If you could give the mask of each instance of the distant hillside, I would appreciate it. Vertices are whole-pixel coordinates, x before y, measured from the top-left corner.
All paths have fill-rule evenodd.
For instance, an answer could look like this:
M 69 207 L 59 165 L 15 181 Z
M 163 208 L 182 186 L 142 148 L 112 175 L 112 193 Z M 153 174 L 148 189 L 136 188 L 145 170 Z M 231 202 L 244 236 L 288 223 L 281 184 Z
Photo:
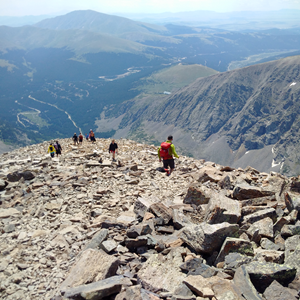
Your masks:
M 162 34 L 168 30 L 165 27 L 146 23 L 137 22 L 126 18 L 105 14 L 90 10 L 86 10 L 82 11 L 74 11 L 62 16 L 56 16 L 58 17 L 42 20 L 34 25 L 41 28 L 59 30 L 76 29 L 85 30 L 119 36 L 125 33 L 131 32 L 135 32 L 149 34 Z
M 145 51 L 147 47 L 140 44 L 113 36 L 88 31 L 71 29 L 69 30 L 61 30 L 43 29 L 31 26 L 26 26 L 18 28 L 14 28 L 5 26 L 0 26 L 0 37 L 1 41 L 0 50 L 5 52 L 9 49 L 26 49 L 28 50 L 40 48 L 54 48 L 71 50 L 80 55 L 86 53 L 111 52 L 123 52 L 136 53 Z
M 300 110 L 298 101 L 300 97 L 300 55 L 280 60 L 248 67 L 199 79 L 190 85 L 165 98 L 161 98 L 159 104 L 146 102 L 144 107 L 139 100 L 128 109 L 120 111 L 119 125 L 115 135 L 117 137 L 123 136 L 142 137 L 143 141 L 149 139 L 158 143 L 166 138 L 169 133 L 173 133 L 175 142 L 184 152 L 193 155 L 198 158 L 203 158 L 225 164 L 243 167 L 249 165 L 265 171 L 273 170 L 292 175 L 299 173 L 300 160 L 297 155 L 300 149 L 299 137 L 300 127 Z

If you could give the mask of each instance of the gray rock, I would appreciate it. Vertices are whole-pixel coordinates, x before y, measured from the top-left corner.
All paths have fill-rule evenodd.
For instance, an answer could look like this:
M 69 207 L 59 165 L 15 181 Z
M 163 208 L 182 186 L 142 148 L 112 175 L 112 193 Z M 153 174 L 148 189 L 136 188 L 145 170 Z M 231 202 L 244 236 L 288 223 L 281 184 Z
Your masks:
M 9 224 L 4 227 L 4 232 L 9 233 L 15 231 L 15 224 Z
M 126 288 L 125 291 L 124 291 L 116 296 L 115 300 L 122 300 L 126 299 L 135 300 L 141 300 L 142 298 L 141 289 L 141 285 L 136 285 L 138 286 L 131 286 Z
M 222 267 L 226 270 L 234 270 L 242 266 L 242 265 L 246 265 L 250 263 L 252 260 L 252 258 L 248 256 L 240 254 L 241 253 L 229 253 L 226 257 L 225 255 L 224 267 Z
M 191 271 L 193 271 L 200 267 L 203 262 L 203 259 L 201 258 L 194 258 L 190 260 L 189 260 L 181 265 L 180 264 L 180 268 L 183 272 L 187 273 Z
M 200 275 L 205 278 L 209 278 L 215 276 L 218 272 L 217 268 L 211 267 L 203 263 L 201 265 L 194 270 L 192 270 L 188 273 L 188 277 L 190 275 Z
M 113 240 L 105 240 L 107 241 L 103 241 L 100 247 L 102 249 L 107 253 L 109 253 L 117 248 L 118 244 Z
M 284 225 L 281 230 L 281 236 L 286 238 L 289 237 L 296 235 L 300 235 L 300 224 L 295 224 L 297 225 Z
M 168 224 L 169 222 L 172 218 L 172 210 L 166 206 L 162 203 L 156 203 L 151 205 L 150 210 L 159 218 L 163 219 L 163 224 Z
M 247 300 L 262 300 L 262 298 L 258 292 L 256 290 L 251 281 L 248 273 L 245 267 L 246 266 L 241 266 L 236 270 L 233 281 L 235 285 L 235 289 L 237 289 L 242 296 Z
M 182 211 L 177 209 L 173 209 L 173 221 L 174 227 L 178 230 L 179 230 L 185 226 L 189 225 L 191 224 L 190 220 L 186 217 Z
M 128 229 L 126 233 L 128 237 L 134 239 L 141 235 L 142 230 L 142 226 L 140 225 L 136 225 L 138 226 L 132 226 L 132 227 Z
M 140 197 L 135 201 L 134 206 L 134 211 L 138 217 L 143 218 L 146 212 L 150 210 L 150 206 L 154 203 L 153 199 L 147 198 L 142 198 Z
M 216 249 L 218 252 L 226 237 L 234 237 L 238 234 L 239 226 L 235 224 L 224 223 L 211 225 L 204 222 L 198 225 L 192 225 L 184 227 L 181 231 L 179 235 L 180 238 L 197 252 L 200 253 L 212 254 Z
M 189 187 L 186 195 L 184 199 L 183 203 L 188 204 L 193 204 L 197 206 L 208 203 L 212 193 L 212 192 L 213 191 L 199 183 L 194 183 L 189 186 Z
M 284 252 L 282 251 L 270 250 L 266 250 L 258 248 L 258 249 L 255 250 L 255 260 L 260 261 L 271 262 L 279 264 L 282 264 L 284 261 Z
M 284 287 L 275 280 L 269 285 L 263 294 L 266 300 L 296 300 L 299 298 L 297 298 L 291 293 L 290 293 L 289 289 Z
M 169 291 L 173 293 L 176 288 L 181 284 L 186 275 L 181 272 L 180 267 L 182 263 L 182 254 L 185 250 L 179 247 L 178 248 L 172 249 L 169 254 L 165 256 L 161 254 L 155 254 L 151 255 L 149 259 L 144 263 L 142 267 L 137 274 L 139 280 L 144 288 L 149 290 L 153 292 L 165 291 Z
M 227 237 L 224 242 L 221 249 L 215 262 L 215 266 L 216 265 L 220 262 L 224 262 L 225 256 L 229 254 L 230 253 L 238 253 L 249 256 L 254 256 L 254 250 L 252 245 L 251 242 L 242 239 Z
M 103 250 L 98 250 L 88 249 L 82 252 L 77 262 L 71 269 L 69 274 L 60 286 L 60 290 L 65 290 L 70 287 L 74 287 L 95 281 L 103 280 L 104 279 L 115 275 L 119 265 L 119 261 L 116 257 L 108 255 Z
M 295 235 L 291 237 L 288 237 L 285 242 L 285 259 L 287 259 L 296 249 L 299 244 L 300 246 L 300 235 Z
M 288 250 L 286 250 L 286 253 L 288 253 L 285 258 L 285 264 L 286 264 L 297 269 L 298 274 L 300 274 L 300 245 L 297 245 L 293 252 L 291 246 L 288 246 Z
M 254 261 L 246 266 L 247 273 L 248 272 L 250 277 L 253 284 L 260 293 L 263 293 L 267 287 L 271 284 L 273 280 L 276 280 L 283 285 L 287 285 L 292 282 L 295 277 L 297 270 L 293 267 L 287 264 L 281 265 L 274 263 L 260 262 Z
M 121 291 L 122 285 L 123 276 L 114 276 L 103 280 L 80 286 L 68 289 L 63 293 L 64 297 L 71 299 L 82 299 L 95 300 L 102 299 L 110 295 L 119 293 Z
M 179 286 L 178 285 L 174 291 L 174 295 L 179 296 L 183 296 L 190 297 L 195 295 L 192 292 L 185 284 L 181 283 Z
M 253 224 L 253 223 L 261 220 L 268 217 L 275 221 L 277 216 L 276 214 L 276 210 L 273 208 L 266 208 L 268 209 L 258 211 L 254 213 L 243 217 L 242 224 Z
M 247 231 L 247 232 L 250 236 L 254 236 L 255 232 L 259 231 L 258 232 L 258 234 L 261 236 L 269 238 L 273 238 L 274 234 L 273 233 L 273 222 L 271 218 L 267 217 L 252 224 Z
M 271 196 L 275 194 L 275 192 L 271 191 L 266 191 L 258 187 L 250 186 L 236 186 L 234 189 L 233 193 L 233 197 L 238 200 L 244 200 L 248 199 L 257 198 L 268 196 Z
M 280 248 L 282 248 L 281 246 L 274 243 L 267 238 L 262 238 L 260 242 L 261 247 L 264 249 L 269 250 L 273 250 L 278 251 L 283 249 Z
M 227 222 L 233 224 L 237 224 L 241 217 L 241 205 L 239 201 L 228 198 L 224 194 L 220 193 L 213 193 L 210 199 L 206 208 L 205 219 L 206 223 L 213 224 Z

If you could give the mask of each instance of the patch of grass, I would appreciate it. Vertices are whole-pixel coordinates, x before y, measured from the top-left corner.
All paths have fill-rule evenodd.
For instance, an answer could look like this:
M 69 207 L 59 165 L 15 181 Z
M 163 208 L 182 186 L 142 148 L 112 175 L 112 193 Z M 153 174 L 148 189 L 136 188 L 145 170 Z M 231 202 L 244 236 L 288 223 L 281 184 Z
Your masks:
M 196 79 L 213 75 L 219 72 L 204 66 L 196 64 L 188 65 L 179 64 L 174 66 L 168 67 L 158 72 L 153 74 L 149 77 L 140 79 L 140 85 L 136 89 L 144 92 L 150 94 L 161 94 L 165 91 L 171 92 L 176 90 L 187 85 L 195 81 Z

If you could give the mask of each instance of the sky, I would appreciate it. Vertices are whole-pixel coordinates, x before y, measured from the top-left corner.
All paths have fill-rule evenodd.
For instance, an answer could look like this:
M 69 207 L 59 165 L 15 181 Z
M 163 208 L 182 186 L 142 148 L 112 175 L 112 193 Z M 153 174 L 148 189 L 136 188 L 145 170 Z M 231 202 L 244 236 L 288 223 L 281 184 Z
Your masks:
M 84 10 L 89 9 L 104 13 L 112 14 L 117 13 L 148 13 L 179 12 L 201 10 L 209 10 L 217 12 L 244 11 L 262 11 L 286 9 L 300 9 L 300 0 L 0 0 L 0 16 L 53 15 L 65 14 L 65 13 L 76 10 Z

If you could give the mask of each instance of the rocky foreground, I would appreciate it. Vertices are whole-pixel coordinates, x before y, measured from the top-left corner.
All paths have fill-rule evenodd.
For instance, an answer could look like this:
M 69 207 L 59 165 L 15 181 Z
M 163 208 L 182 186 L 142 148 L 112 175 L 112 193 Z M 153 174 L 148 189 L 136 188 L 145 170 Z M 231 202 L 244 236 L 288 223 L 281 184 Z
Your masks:
M 300 181 L 296 178 L 288 178 L 276 173 L 260 173 L 253 168 L 235 169 L 183 156 L 176 162 L 176 171 L 169 177 L 156 169 L 162 165 L 158 161 L 156 147 L 140 144 L 127 140 L 117 140 L 120 151 L 116 162 L 112 162 L 108 152 L 109 140 L 98 139 L 96 144 L 85 142 L 82 147 L 72 146 L 71 139 L 61 141 L 63 155 L 52 160 L 46 153 L 49 142 L 24 148 L 0 155 L 0 299 L 133 299 L 154 300 L 158 299 L 187 300 L 197 299 L 226 300 L 244 299 L 288 300 L 299 299 L 300 279 L 300 223 L 297 216 L 300 206 Z

